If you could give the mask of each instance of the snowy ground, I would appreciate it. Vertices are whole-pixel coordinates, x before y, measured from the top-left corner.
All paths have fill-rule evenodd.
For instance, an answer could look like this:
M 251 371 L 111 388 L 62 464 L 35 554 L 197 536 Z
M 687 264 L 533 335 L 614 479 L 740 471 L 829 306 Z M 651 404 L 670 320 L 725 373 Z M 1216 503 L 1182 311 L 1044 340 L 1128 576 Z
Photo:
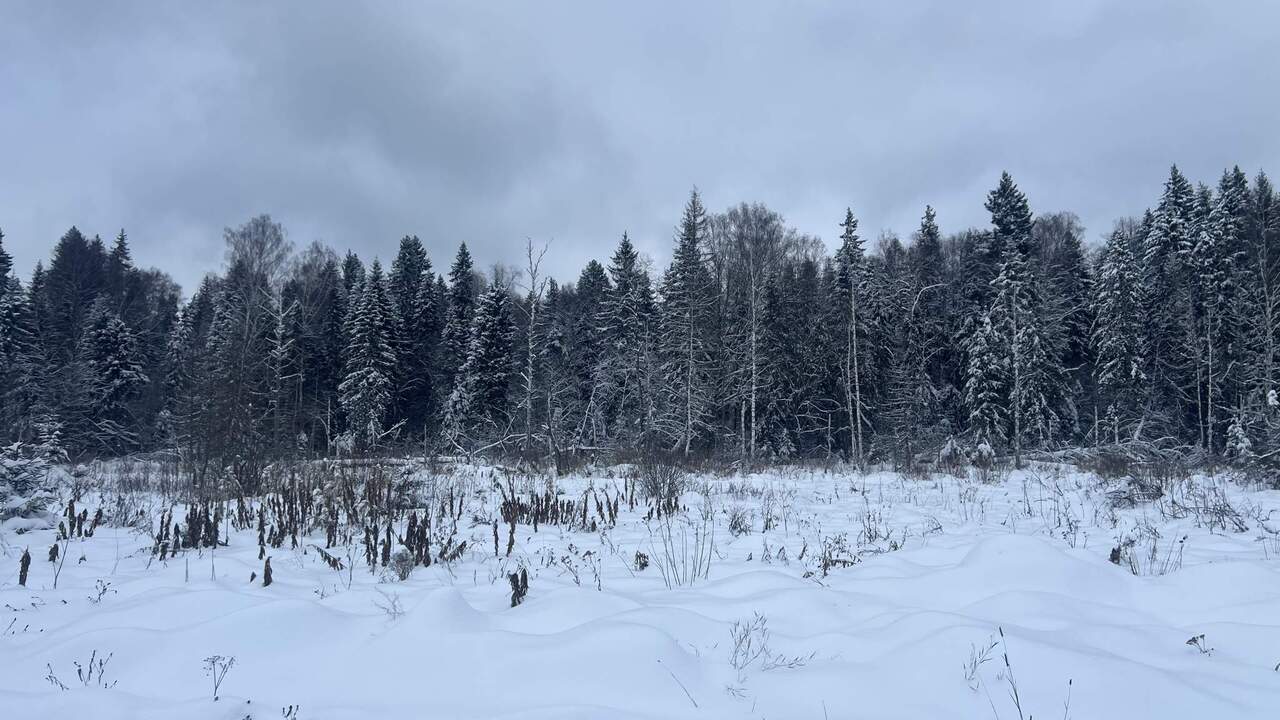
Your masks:
M 888 472 L 860 476 L 805 470 L 694 479 L 681 516 L 670 525 L 675 552 L 663 552 L 663 524 L 623 505 L 615 527 L 592 532 L 520 525 L 513 554 L 495 558 L 490 524 L 463 524 L 470 548 L 454 563 L 419 567 L 403 582 L 369 571 L 355 551 L 356 569 L 332 570 L 308 544 L 271 550 L 274 584 L 262 587 L 256 531 L 231 532 L 229 546 L 153 560 L 151 536 L 138 529 L 104 527 L 91 538 L 72 540 L 55 590 L 47 556 L 54 530 L 0 531 L 0 717 L 7 718 L 910 718 L 1280 718 L 1280 492 L 1242 488 L 1221 477 L 1174 482 L 1161 500 L 1114 510 L 1104 493 L 1117 485 L 1059 468 L 1040 467 L 988 484 L 946 475 L 909 479 Z M 693 565 L 705 506 L 714 516 L 709 576 L 669 588 L 663 577 Z M 493 518 L 497 501 L 488 469 L 459 472 L 449 481 L 477 488 L 464 517 Z M 558 481 L 566 497 L 622 485 L 618 470 Z M 236 658 L 215 701 L 203 659 L 213 655 Z M 506 574 L 523 565 L 530 574 L 528 597 L 513 609 Z M 109 656 L 102 682 L 76 677 L 94 652 Z M 26 546 L 34 556 L 28 588 L 17 585 L 18 557 Z M 1128 540 L 1120 565 L 1108 561 L 1114 547 Z M 637 570 L 637 551 L 649 557 L 649 567 Z

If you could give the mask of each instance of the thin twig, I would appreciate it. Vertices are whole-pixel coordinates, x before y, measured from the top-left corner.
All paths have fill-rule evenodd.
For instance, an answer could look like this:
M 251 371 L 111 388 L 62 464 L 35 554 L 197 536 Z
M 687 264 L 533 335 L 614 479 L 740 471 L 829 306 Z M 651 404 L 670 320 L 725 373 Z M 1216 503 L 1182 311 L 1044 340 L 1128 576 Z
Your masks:
M 687 688 L 669 668 L 663 664 L 661 658 L 656 661 L 664 667 L 675 682 L 679 685 L 695 708 L 699 707 Z

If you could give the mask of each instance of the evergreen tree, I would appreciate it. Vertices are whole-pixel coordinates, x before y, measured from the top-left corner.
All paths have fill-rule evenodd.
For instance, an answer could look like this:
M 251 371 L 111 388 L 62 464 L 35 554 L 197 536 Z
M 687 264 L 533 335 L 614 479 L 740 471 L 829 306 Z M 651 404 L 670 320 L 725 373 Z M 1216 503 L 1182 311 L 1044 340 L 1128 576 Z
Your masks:
M 996 295 L 991 312 L 991 324 L 1001 339 L 997 350 L 1004 355 L 1007 375 L 1009 421 L 1012 426 L 1008 436 L 1013 448 L 1016 464 L 1020 464 L 1024 440 L 1033 440 L 1042 445 L 1053 440 L 1059 424 L 1061 400 L 1061 367 L 1046 345 L 1041 325 L 1042 309 L 1034 275 L 1029 264 L 1028 255 L 1031 248 L 1031 213 L 1025 197 L 1013 182 L 1008 173 L 1004 173 L 998 186 L 988 197 L 986 207 L 991 212 L 997 246 L 1001 248 L 1001 263 L 999 273 L 993 282 Z
M 6 281 L 11 277 L 12 269 L 12 256 L 5 250 L 3 241 L 5 236 L 2 229 L 0 229 L 0 280 Z
M 1138 265 L 1132 252 L 1130 238 L 1118 228 L 1111 235 L 1101 257 L 1096 290 L 1096 324 L 1092 336 L 1097 360 L 1093 369 L 1102 400 L 1106 405 L 1112 442 L 1120 442 L 1121 423 L 1133 422 L 1140 411 L 1146 384 L 1141 299 Z
M 122 228 L 116 238 L 108 258 L 107 267 L 106 290 L 116 311 L 122 313 L 126 311 L 132 299 L 132 288 L 135 270 L 128 245 L 126 232 Z
M 0 246 L 0 299 L 0 440 L 21 438 L 30 411 L 38 398 L 33 374 L 38 358 L 34 357 L 33 330 L 28 296 L 19 279 L 8 274 L 10 266 L 4 266 L 5 257 Z
M 1194 332 L 1189 325 L 1193 313 L 1190 292 L 1191 270 L 1187 260 L 1194 241 L 1195 193 L 1191 185 L 1174 165 L 1164 188 L 1164 193 L 1153 215 L 1143 249 L 1142 305 L 1146 323 L 1146 374 L 1151 384 L 1154 419 L 1164 425 L 1161 429 L 1180 435 L 1185 423 L 1186 405 L 1182 398 L 1195 396 L 1193 359 L 1188 347 L 1195 348 Z
M 567 344 L 565 351 L 569 354 L 568 366 L 574 380 L 575 394 L 571 407 L 574 431 L 574 443 L 578 445 L 595 445 L 607 440 L 608 430 L 604 410 L 607 394 L 604 387 L 596 382 L 597 373 L 605 361 L 607 348 L 603 323 L 605 301 L 612 291 L 612 285 L 604 268 L 598 261 L 592 260 L 582 270 L 575 286 L 576 295 L 572 307 L 573 319 L 565 321 L 572 334 L 572 341 Z
M 468 356 L 470 334 L 478 289 L 476 285 L 472 259 L 465 243 L 461 243 L 449 273 L 448 300 L 442 336 L 443 362 L 441 366 L 446 375 L 443 379 L 448 383 L 445 387 L 452 387 L 455 382 L 454 375 Z
M 513 343 L 515 330 L 510 310 L 508 291 L 496 280 L 480 298 L 475 310 L 466 359 L 459 371 L 454 390 L 449 399 L 445 424 L 447 442 L 465 447 L 476 440 L 501 441 L 507 434 L 510 420 L 508 398 L 514 371 Z
M 1083 230 L 1077 217 L 1071 213 L 1054 213 L 1038 217 L 1033 224 L 1033 239 L 1034 255 L 1030 258 L 1040 300 L 1039 323 L 1046 352 L 1055 365 L 1061 369 L 1062 393 L 1058 401 L 1064 427 L 1075 437 L 1083 437 L 1083 430 L 1073 398 L 1090 398 L 1092 389 L 1091 330 L 1094 326 L 1093 309 L 1093 279 L 1090 275 L 1082 242 Z
M 915 317 L 920 326 L 920 344 L 926 358 L 927 376 L 936 393 L 949 381 L 948 339 L 951 311 L 948 305 L 947 270 L 935 210 L 927 205 L 909 255 L 914 271 L 917 293 Z
M 130 403 L 141 387 L 148 382 L 133 334 L 120 318 L 102 306 L 96 312 L 86 339 L 87 347 L 86 353 L 91 384 L 92 402 L 90 420 L 92 426 L 91 435 L 99 450 L 113 454 L 135 449 L 138 441 L 137 427 Z
M 339 387 L 340 401 L 347 423 L 346 439 L 355 449 L 369 449 L 383 439 L 388 408 L 392 398 L 392 378 L 396 357 L 392 344 L 392 305 L 380 264 L 375 259 L 360 287 L 359 300 L 349 310 L 345 331 L 348 338 L 344 377 Z
M 865 403 L 863 390 L 864 382 L 869 370 L 866 357 L 867 333 L 865 258 L 862 242 L 856 231 L 858 223 L 848 208 L 842 225 L 841 244 L 835 255 L 840 305 L 839 315 L 844 338 L 844 351 L 840 366 L 846 415 L 850 430 L 849 458 L 861 466 L 864 456 Z
M 672 442 L 673 446 L 687 456 L 696 437 L 710 430 L 708 419 L 713 401 L 708 334 L 714 303 L 712 279 L 706 266 L 702 248 L 707 232 L 707 217 L 696 189 L 691 194 L 678 230 L 677 243 L 671 264 L 664 276 L 661 287 L 661 321 L 659 340 L 664 413 L 660 421 L 660 429 Z
M 611 286 L 602 300 L 598 322 L 604 343 L 600 362 L 595 370 L 595 381 L 604 387 L 603 405 L 605 418 L 613 438 L 626 440 L 641 446 L 648 444 L 653 417 L 652 372 L 653 311 L 654 305 L 649 276 L 640 265 L 639 256 L 625 232 L 608 268 Z
M 968 409 L 969 426 L 975 437 L 976 444 L 1002 442 L 1005 437 L 1006 420 L 1009 414 L 1005 400 L 1008 374 L 1008 360 L 1000 348 L 1003 341 L 992 324 L 990 315 L 986 315 L 969 340 L 966 348 L 967 364 L 964 390 L 965 404 Z
M 396 310 L 395 345 L 397 361 L 394 377 L 396 389 L 396 408 L 412 432 L 418 432 L 425 426 L 429 414 L 432 391 L 433 355 L 436 347 L 434 278 L 430 261 L 418 236 L 406 236 L 401 241 L 399 251 L 390 276 L 390 288 Z

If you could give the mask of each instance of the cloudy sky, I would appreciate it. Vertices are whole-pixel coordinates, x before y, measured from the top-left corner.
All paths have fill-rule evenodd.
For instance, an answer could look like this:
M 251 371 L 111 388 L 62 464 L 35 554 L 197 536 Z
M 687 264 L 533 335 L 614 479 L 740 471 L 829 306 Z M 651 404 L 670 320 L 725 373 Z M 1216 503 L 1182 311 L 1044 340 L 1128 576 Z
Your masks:
M 764 201 L 800 230 L 832 241 L 846 205 L 852 206 L 869 237 L 887 228 L 908 235 L 927 202 L 936 206 L 944 231 L 984 223 L 983 195 L 1008 168 L 1038 211 L 1073 210 L 1095 240 L 1119 216 L 1138 213 L 1156 198 L 1170 162 L 1210 183 L 1229 165 L 1280 172 L 1279 2 L 720 2 L 320 3 L 55 3 L 18 0 L 0 4 L 0 229 L 22 268 L 29 269 L 71 224 L 106 237 L 127 228 L 137 263 L 165 268 L 187 287 L 222 261 L 222 229 L 265 211 L 282 221 L 299 246 L 315 239 L 389 260 L 402 234 L 418 234 L 441 267 L 466 240 L 481 264 L 516 260 L 526 238 L 551 241 L 549 260 L 557 277 L 571 278 L 588 258 L 605 258 L 624 229 L 659 263 L 665 263 L 681 205 L 695 183 L 713 210 L 741 201 Z

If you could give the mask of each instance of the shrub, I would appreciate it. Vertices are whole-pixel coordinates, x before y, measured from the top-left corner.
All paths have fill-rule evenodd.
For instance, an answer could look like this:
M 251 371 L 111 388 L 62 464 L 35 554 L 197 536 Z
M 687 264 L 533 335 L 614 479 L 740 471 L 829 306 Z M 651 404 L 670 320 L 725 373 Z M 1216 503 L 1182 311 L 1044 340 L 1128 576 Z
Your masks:
M 677 499 L 683 493 L 685 485 L 685 474 L 682 468 L 671 462 L 655 457 L 646 457 L 639 465 L 637 469 L 637 476 L 641 492 L 648 498 L 666 502 L 671 502 Z
M 730 534 L 736 537 L 753 533 L 753 513 L 743 507 L 734 505 L 729 510 L 729 520 L 728 527 Z
M 390 560 L 390 568 L 397 580 L 404 581 L 408 579 L 416 566 L 416 562 L 414 558 L 408 551 L 401 549 L 392 554 Z

